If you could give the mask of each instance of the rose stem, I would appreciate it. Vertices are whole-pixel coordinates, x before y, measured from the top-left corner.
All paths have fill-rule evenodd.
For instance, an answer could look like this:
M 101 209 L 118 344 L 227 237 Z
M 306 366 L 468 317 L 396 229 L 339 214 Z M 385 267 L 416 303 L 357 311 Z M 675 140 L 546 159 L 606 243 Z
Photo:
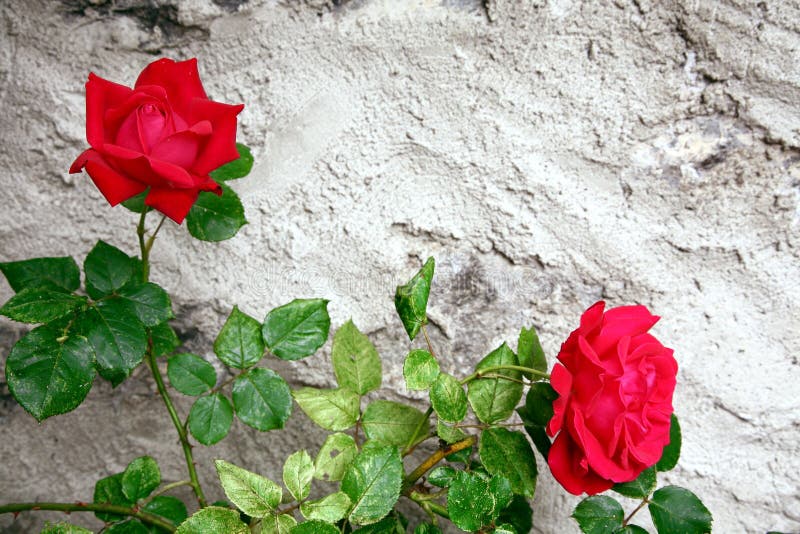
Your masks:
M 4 505 L 0 505 L 0 514 L 11 513 L 17 514 L 24 511 L 61 511 L 66 513 L 75 512 L 102 512 L 128 516 L 136 518 L 143 522 L 160 528 L 172 533 L 176 530 L 174 525 L 155 515 L 132 508 L 110 504 L 100 503 L 84 503 L 80 502 L 72 503 L 32 502 L 30 503 L 16 503 Z

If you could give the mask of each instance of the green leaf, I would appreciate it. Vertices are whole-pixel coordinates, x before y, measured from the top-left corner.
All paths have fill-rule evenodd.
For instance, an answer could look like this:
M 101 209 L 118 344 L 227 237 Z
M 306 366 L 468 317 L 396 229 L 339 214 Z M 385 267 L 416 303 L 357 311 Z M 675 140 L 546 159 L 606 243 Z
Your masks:
M 448 491 L 447 508 L 452 522 L 463 531 L 474 532 L 491 523 L 495 505 L 495 497 L 489 485 L 489 481 L 479 474 L 459 471 L 450 486 Z
M 92 531 L 86 529 L 78 526 L 61 522 L 56 524 L 47 524 L 40 534 L 92 534 Z
M 16 292 L 29 288 L 39 287 L 52 284 L 69 292 L 77 290 L 80 285 L 80 273 L 76 262 L 70 257 L 45 257 L 12 262 L 0 263 L 0 269 L 7 279 L 12 289 Z
M 512 501 L 514 494 L 509 480 L 502 476 L 493 476 L 489 482 L 490 491 L 491 491 L 495 499 L 495 503 L 492 512 L 492 520 L 494 521 L 499 516 L 500 512 L 508 506 Z
M 185 504 L 179 499 L 172 496 L 162 495 L 158 495 L 148 502 L 143 508 L 144 511 L 161 517 L 165 519 L 176 526 L 185 521 L 188 516 Z M 150 532 L 164 532 L 164 529 L 153 527 Z
M 527 329 L 523 327 L 519 335 L 517 349 L 519 365 L 537 370 L 543 372 L 547 372 L 547 361 L 536 331 L 534 327 Z M 527 378 L 537 380 L 541 378 L 537 375 L 527 372 L 522 374 Z
M 458 423 L 466 416 L 467 410 L 467 396 L 464 391 L 462 384 L 454 377 L 446 373 L 441 373 L 433 383 L 429 393 L 431 404 L 433 408 L 440 420 L 452 423 Z
M 266 478 L 221 460 L 215 460 L 215 466 L 225 493 L 229 500 L 247 515 L 258 518 L 265 516 L 277 508 L 281 501 L 282 493 L 281 487 Z
M 289 303 L 271 310 L 266 316 L 262 330 L 262 334 L 267 346 L 274 355 L 285 360 L 297 360 L 311 355 L 324 344 L 327 339 L 330 326 L 330 320 L 327 310 L 328 299 L 296 299 Z
M 523 534 L 528 533 L 532 530 L 533 524 L 533 511 L 529 502 L 526 498 L 520 495 L 515 495 L 510 503 L 506 508 L 502 510 L 498 518 L 498 521 L 512 525 L 518 534 Z
M 442 531 L 436 526 L 430 523 L 420 523 L 414 530 L 414 534 L 442 534 Z
M 409 352 L 404 363 L 403 372 L 407 389 L 412 390 L 425 390 L 430 388 L 434 381 L 439 376 L 440 370 L 439 364 L 436 360 L 428 351 L 420 349 L 416 349 Z
M 439 466 L 430 471 L 427 477 L 428 482 L 433 485 L 439 487 L 447 487 L 452 483 L 456 476 L 457 470 L 450 466 Z
M 212 506 L 201 509 L 180 525 L 174 534 L 208 534 L 215 533 L 236 534 L 250 534 L 250 530 L 248 526 L 240 520 L 239 512 L 231 509 Z
M 299 524 L 291 529 L 290 534 L 339 534 L 339 529 L 335 526 L 326 522 L 318 520 L 311 520 Z
M 20 405 L 39 421 L 51 416 L 69 412 L 81 404 L 90 389 L 95 376 L 94 361 L 94 352 L 87 339 L 72 332 L 65 332 L 66 323 L 58 321 L 34 329 L 21 338 L 13 347 L 7 359 L 5 371 L 9 390 Z
M 269 514 L 261 520 L 260 531 L 256 530 L 257 534 L 289 534 L 293 527 L 297 526 L 297 522 L 291 514 Z
M 670 440 L 663 450 L 661 458 L 656 465 L 656 469 L 661 472 L 665 472 L 674 468 L 677 464 L 680 455 L 682 439 L 680 425 L 678 420 L 674 413 L 671 415 Z
M 312 501 L 307 501 L 301 504 L 300 509 L 303 516 L 308 520 L 318 520 L 333 523 L 345 518 L 350 508 L 351 502 L 347 494 L 340 491 L 329 495 L 321 499 Z
M 127 520 L 111 525 L 103 531 L 106 534 L 149 534 L 148 528 L 141 522 L 135 519 L 125 519 Z
M 329 435 L 323 444 L 315 460 L 315 468 L 314 477 L 321 480 L 334 481 L 338 481 L 342 479 L 346 470 L 358 452 L 356 444 L 353 438 L 349 435 L 337 432 Z
M 348 495 L 353 505 L 348 516 L 351 522 L 357 524 L 369 524 L 378 521 L 390 512 L 399 498 L 403 475 L 403 464 L 398 450 L 394 447 L 380 446 L 370 446 L 365 448 L 356 457 L 347 470 L 341 483 L 341 490 Z
M 149 456 L 143 456 L 136 459 L 129 464 L 123 474 L 121 482 L 124 495 L 131 501 L 135 502 L 148 496 L 161 482 L 161 476 L 159 467 L 155 460 Z
M 425 263 L 419 272 L 406 284 L 397 287 L 395 298 L 395 307 L 398 314 L 410 339 L 414 339 L 423 325 L 427 323 L 426 309 L 436 261 L 431 257 Z
M 674 533 L 689 534 L 702 534 L 711 532 L 712 515 L 697 496 L 690 491 L 676 486 L 666 486 L 655 491 L 652 496 L 648 508 L 654 524 L 659 534 L 670 534 Z
M 546 461 L 547 460 L 551 446 L 551 442 L 544 427 L 534 427 L 525 425 L 525 430 L 531 438 L 536 448 Z
M 439 438 L 450 444 L 454 443 L 463 439 L 467 436 L 460 428 L 448 425 L 440 419 L 437 422 L 437 434 Z
M 656 483 L 656 471 L 654 466 L 643 471 L 635 480 L 629 482 L 614 484 L 612 490 L 624 496 L 632 498 L 646 498 L 655 489 Z
M 145 199 L 149 192 L 149 188 L 142 192 L 120 203 L 127 209 L 135 213 L 141 213 L 149 207 L 145 203 Z
M 85 304 L 87 298 L 67 293 L 54 285 L 49 287 L 34 287 L 23 289 L 8 301 L 0 310 L 0 314 L 18 322 L 31 323 L 46 323 L 64 316 Z
M 520 409 L 519 413 L 526 425 L 543 427 L 547 425 L 550 420 L 553 416 L 553 403 L 559 396 L 549 383 L 545 382 L 538 382 L 531 385 L 527 395 L 524 409 Z
M 647 530 L 637 525 L 627 525 L 621 529 L 614 531 L 614 534 L 648 534 Z M 771 533 L 766 533 L 769 534 Z
M 301 501 L 307 498 L 310 492 L 312 479 L 314 474 L 314 464 L 308 452 L 304 450 L 300 450 L 290 455 L 284 464 L 283 471 L 283 478 L 284 484 L 295 500 Z
M 396 512 L 375 523 L 364 526 L 354 531 L 353 534 L 406 534 L 407 521 L 403 516 Z
M 245 424 L 260 431 L 266 431 L 283 428 L 292 411 L 292 397 L 290 388 L 283 378 L 272 371 L 267 369 L 258 368 L 240 376 L 235 380 L 232 390 L 233 401 L 237 416 Z
M 381 384 L 382 374 L 381 362 L 377 351 L 367 336 L 360 332 L 350 319 L 338 329 L 334 337 L 331 357 L 336 378 L 340 386 L 345 387 L 362 395 L 379 388 Z
M 171 301 L 169 296 L 164 289 L 153 283 L 148 282 L 140 285 L 129 285 L 120 289 L 119 294 L 121 298 L 131 306 L 135 314 L 144 325 L 150 327 L 154 327 L 174 317 L 171 307 Z
M 509 418 L 513 413 L 522 396 L 523 384 L 500 378 L 478 378 L 469 383 L 467 396 L 474 412 L 480 421 L 489 424 L 494 424 Z M 519 365 L 516 356 L 504 342 L 500 347 L 485 357 L 476 367 L 476 371 L 483 371 L 489 368 L 502 365 Z M 517 380 L 521 377 L 519 371 L 509 370 L 501 370 L 490 373 L 506 376 Z
M 503 428 L 489 428 L 482 433 L 479 448 L 479 453 L 481 461 L 488 472 L 494 475 L 499 475 L 508 479 L 514 492 L 533 499 L 538 475 L 536 461 L 533 451 L 524 434 Z
M 147 347 L 147 334 L 144 326 L 132 312 L 127 304 L 117 297 L 99 302 L 79 318 L 79 326 L 95 350 L 98 370 L 101 376 L 116 386 L 126 379 L 130 374 L 143 360 Z
M 135 271 L 135 261 L 119 249 L 100 240 L 96 244 L 88 254 L 84 262 L 84 270 L 86 277 L 86 290 L 90 297 L 97 299 L 111 294 L 120 289 L 133 278 Z
M 172 386 L 181 393 L 191 396 L 198 396 L 210 390 L 215 386 L 217 379 L 216 373 L 212 365 L 199 356 L 188 353 L 172 355 L 168 360 L 167 375 Z
M 197 399 L 189 412 L 188 427 L 192 435 L 201 443 L 205 445 L 213 445 L 225 437 L 229 431 L 233 418 L 233 410 L 229 400 L 219 392 Z
M 516 530 L 512 525 L 503 523 L 495 527 L 492 532 L 495 534 L 517 534 Z
M 222 241 L 234 237 L 241 227 L 247 223 L 243 206 L 235 191 L 225 184 L 220 184 L 222 191 L 221 197 L 213 192 L 201 192 L 186 217 L 187 229 L 192 236 L 200 240 L 213 242 Z
M 263 357 L 265 348 L 261 333 L 261 324 L 255 319 L 241 312 L 235 305 L 214 343 L 214 352 L 221 361 L 231 367 L 243 369 L 253 366 Z
M 427 436 L 427 418 L 423 412 L 410 406 L 388 400 L 377 400 L 370 403 L 367 407 L 362 418 L 362 424 L 367 438 L 384 445 L 391 445 L 403 447 L 407 445 L 413 445 L 421 439 Z M 425 431 L 419 432 L 420 427 Z
M 123 472 L 98 480 L 95 485 L 93 500 L 94 504 L 108 504 L 129 507 L 136 503 L 128 499 L 123 492 L 122 487 Z M 105 522 L 117 521 L 122 519 L 126 516 L 103 512 L 95 512 L 95 516 L 99 519 Z
M 304 387 L 292 392 L 293 397 L 305 414 L 315 423 L 326 430 L 337 431 L 346 430 L 354 425 L 359 417 L 360 401 L 359 395 L 346 388 L 330 389 L 320 389 L 308 387 Z
M 602 495 L 596 495 L 587 498 L 580 502 L 575 509 L 572 516 L 578 523 L 583 533 L 588 534 L 607 534 L 621 528 L 624 516 L 624 512 L 620 504 L 614 499 L 610 497 Z
M 181 342 L 172 328 L 166 321 L 149 329 L 150 338 L 151 338 L 153 354 L 158 357 L 169 354 L 179 347 Z
M 247 146 L 241 143 L 236 143 L 237 150 L 239 154 L 239 158 L 221 166 L 209 174 L 216 182 L 241 178 L 247 176 L 250 172 L 252 168 L 254 160 L 250 150 Z

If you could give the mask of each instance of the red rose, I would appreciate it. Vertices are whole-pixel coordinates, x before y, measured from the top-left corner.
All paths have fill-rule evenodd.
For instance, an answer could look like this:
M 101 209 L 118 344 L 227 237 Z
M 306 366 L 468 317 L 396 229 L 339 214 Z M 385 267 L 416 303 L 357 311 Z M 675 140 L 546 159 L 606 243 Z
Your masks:
M 221 195 L 221 188 L 208 174 L 215 169 L 239 157 L 235 144 L 238 113 L 243 109 L 243 105 L 228 105 L 209 100 L 199 78 L 196 59 L 179 62 L 161 58 L 147 66 L 139 76 L 133 89 L 103 79 L 91 73 L 86 86 L 86 122 L 87 140 L 91 148 L 82 153 L 71 166 L 70 173 L 78 173 L 84 168 L 110 204 L 115 205 L 150 188 L 144 203 L 165 214 L 178 223 L 182 222 L 201 191 L 213 191 Z
M 647 332 L 659 320 L 643 306 L 623 306 L 604 312 L 605 303 L 601 301 L 591 307 L 582 315 L 579 328 L 571 333 L 562 346 L 551 376 L 551 384 L 560 397 L 553 402 L 554 414 L 547 427 L 548 435 L 556 436 L 547 460 L 552 474 L 567 491 L 576 495 L 583 493 L 594 494 L 610 489 L 614 484 L 634 480 L 642 471 L 658 462 L 669 440 L 670 418 L 673 411 L 672 398 L 676 382 L 677 365 L 672 352 Z

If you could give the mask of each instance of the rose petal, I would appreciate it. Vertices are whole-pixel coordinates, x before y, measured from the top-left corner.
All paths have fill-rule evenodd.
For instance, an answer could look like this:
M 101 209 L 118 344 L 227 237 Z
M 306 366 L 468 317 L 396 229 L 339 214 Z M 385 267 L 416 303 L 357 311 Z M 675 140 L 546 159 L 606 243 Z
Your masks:
M 70 167 L 70 173 L 80 172 L 81 168 L 85 168 L 90 177 L 109 203 L 113 206 L 138 194 L 146 189 L 147 185 L 119 174 L 108 165 L 97 151 L 90 149 L 80 155 Z
M 197 199 L 199 193 L 197 190 L 189 189 L 152 188 L 144 200 L 146 204 L 166 215 L 178 224 L 182 223 L 194 203 Z
M 193 172 L 200 175 L 205 175 L 222 165 L 240 158 L 236 146 L 237 116 L 243 109 L 243 105 L 229 105 L 195 98 L 191 103 L 190 110 L 189 122 L 193 124 L 207 120 L 212 124 L 212 133 L 204 148 L 199 154 L 192 168 Z
M 183 119 L 191 123 L 198 121 L 188 121 L 189 107 L 193 99 L 198 98 L 207 100 L 207 96 L 200 79 L 197 64 L 197 59 L 193 58 L 185 61 L 177 62 L 167 58 L 162 58 L 148 65 L 141 73 L 136 81 L 135 88 L 148 85 L 162 86 L 166 91 L 171 106 Z
M 104 122 L 106 110 L 120 105 L 126 101 L 133 92 L 130 88 L 106 80 L 90 72 L 86 87 L 86 130 L 87 140 L 91 147 L 97 148 L 101 146 L 108 140 Z M 113 135 L 114 131 L 109 133 Z
M 569 492 L 575 495 L 579 495 L 584 492 L 590 495 L 600 493 L 609 489 L 613 486 L 613 482 L 603 479 L 594 472 L 583 465 L 585 459 L 572 439 L 567 432 L 562 431 L 556 438 L 551 447 L 548 454 L 548 464 L 555 479 Z
M 176 133 L 163 140 L 155 146 L 150 154 L 152 158 L 168 162 L 184 168 L 190 168 L 195 160 L 202 145 L 206 142 L 206 138 L 211 134 L 211 123 L 208 121 L 201 121 L 188 130 Z

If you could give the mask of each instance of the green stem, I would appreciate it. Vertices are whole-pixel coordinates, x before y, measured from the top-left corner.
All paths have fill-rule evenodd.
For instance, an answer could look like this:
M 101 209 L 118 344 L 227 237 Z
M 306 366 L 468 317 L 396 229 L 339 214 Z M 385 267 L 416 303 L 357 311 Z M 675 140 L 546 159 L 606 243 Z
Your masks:
M 416 446 L 427 438 L 417 442 L 416 444 L 414 443 L 423 427 L 425 425 L 429 423 L 429 416 L 433 413 L 433 409 L 431 405 L 427 410 L 415 429 L 411 436 L 402 453 L 403 456 L 406 456 L 412 452 Z
M 469 437 L 440 449 L 435 452 L 419 465 L 416 469 L 406 476 L 403 482 L 403 494 L 409 495 L 413 486 L 416 482 L 421 477 L 447 456 L 472 446 L 476 440 L 475 436 L 469 436 Z
M 510 370 L 520 371 L 548 379 L 551 378 L 549 374 L 538 370 L 526 367 L 514 365 L 498 365 L 496 366 L 490 366 L 481 369 L 461 380 L 462 385 L 484 376 L 495 371 Z
M 102 512 L 128 516 L 133 517 L 147 524 L 161 528 L 169 532 L 173 532 L 176 530 L 175 526 L 162 518 L 150 513 L 144 512 L 136 508 L 132 508 L 110 504 L 88 503 L 77 502 L 73 503 L 32 502 L 30 503 L 16 503 L 4 505 L 0 505 L 0 514 L 12 513 L 17 514 L 24 511 L 59 511 L 67 513 L 74 512 Z
M 157 491 L 151 494 L 144 502 L 151 502 L 154 498 L 164 494 L 175 488 L 183 486 L 192 486 L 192 480 L 181 480 L 176 482 L 170 483 L 163 486 Z
M 438 515 L 447 519 L 449 519 L 449 514 L 445 506 L 430 500 L 426 499 L 420 494 L 416 492 L 411 492 L 408 496 L 411 500 L 415 502 L 424 508 L 433 512 Z
M 624 520 L 622 524 L 623 527 L 628 525 L 628 524 L 637 512 L 643 508 L 643 507 L 650 502 L 646 496 L 642 501 Z
M 152 351 L 152 339 L 148 339 L 148 347 L 146 355 L 146 359 L 154 378 L 160 395 L 166 407 L 178 435 L 183 450 L 190 479 L 190 485 L 195 493 L 199 506 L 204 508 L 207 504 L 197 473 L 192 451 L 192 447 L 188 440 L 187 432 L 178 415 L 163 379 L 156 357 Z M 148 209 L 145 209 L 140 217 L 137 229 L 142 265 L 143 282 L 147 282 L 149 278 L 149 254 L 156 236 L 164 221 L 164 217 L 153 234 L 146 243 L 144 239 L 145 231 L 145 221 Z

